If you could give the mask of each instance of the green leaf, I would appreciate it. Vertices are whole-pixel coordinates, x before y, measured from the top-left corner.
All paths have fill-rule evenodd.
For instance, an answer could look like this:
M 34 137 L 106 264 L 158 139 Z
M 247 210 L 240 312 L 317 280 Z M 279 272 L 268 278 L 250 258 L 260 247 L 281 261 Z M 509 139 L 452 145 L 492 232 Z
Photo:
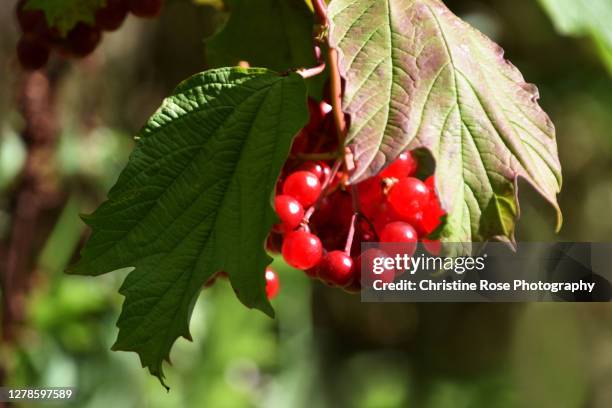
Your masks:
M 586 35 L 591 36 L 597 45 L 603 60 L 607 65 L 612 75 L 612 1 L 608 0 L 539 0 L 540 4 L 550 16 L 558 31 L 567 35 L 579 36 Z
M 26 9 L 38 9 L 44 12 L 49 26 L 58 28 L 63 36 L 79 22 L 83 22 L 94 26 L 95 20 L 95 12 L 106 4 L 106 0 L 27 0 Z
M 239 298 L 246 306 L 257 308 L 272 316 L 273 311 L 265 295 L 264 270 L 271 260 L 264 250 L 265 237 L 276 220 L 270 201 L 280 169 L 287 158 L 292 139 L 308 118 L 304 80 L 297 75 L 282 76 L 264 69 L 224 68 L 199 74 L 181 84 L 154 115 L 139 134 L 137 147 L 106 201 L 91 215 L 83 218 L 93 231 L 80 260 L 68 273 L 98 275 L 125 267 L 135 268 L 127 277 L 119 292 L 126 297 L 118 324 L 120 331 L 113 349 L 138 352 L 143 365 L 163 381 L 162 360 L 168 359 L 171 346 L 179 336 L 189 338 L 189 317 L 202 286 L 216 271 L 226 271 Z
M 241 61 L 246 61 L 252 66 L 259 66 L 282 72 L 296 68 L 308 67 L 316 65 L 312 42 L 313 14 L 304 1 L 298 0 L 227 0 L 226 3 L 231 13 L 229 19 L 223 28 L 207 42 L 207 57 L 209 66 L 213 67 L 230 66 L 235 66 Z
M 512 240 L 518 210 L 516 182 L 518 177 L 526 178 L 559 212 L 556 196 L 560 189 L 561 175 L 553 124 L 537 104 L 538 93 L 535 87 L 526 83 L 518 70 L 503 58 L 503 50 L 475 29 L 454 15 L 439 0 L 334 0 L 330 5 L 330 42 L 339 52 L 340 70 L 347 83 L 342 107 L 352 117 L 347 143 L 354 153 L 356 168 L 351 180 L 355 182 L 376 174 L 406 149 L 426 148 L 435 159 L 437 188 L 442 204 L 449 216 L 441 237 L 446 241 L 467 242 L 496 238 Z

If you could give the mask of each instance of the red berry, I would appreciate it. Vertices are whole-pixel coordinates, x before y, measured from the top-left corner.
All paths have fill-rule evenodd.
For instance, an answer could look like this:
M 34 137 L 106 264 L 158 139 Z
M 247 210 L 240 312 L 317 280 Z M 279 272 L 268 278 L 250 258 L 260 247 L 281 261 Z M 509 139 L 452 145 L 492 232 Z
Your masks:
M 278 276 L 275 271 L 268 267 L 265 272 L 266 288 L 266 295 L 269 300 L 273 299 L 278 293 L 280 289 L 280 284 Z
M 283 236 L 280 232 L 272 231 L 268 235 L 266 242 L 266 249 L 269 253 L 274 254 L 280 254 L 282 246 L 283 240 Z
M 69 52 L 78 57 L 85 57 L 94 51 L 98 45 L 101 39 L 101 31 L 97 28 L 91 26 L 84 23 L 78 23 L 68 34 L 66 38 L 66 46 Z
M 374 218 L 380 207 L 383 202 L 384 197 L 383 194 L 383 189 L 380 177 L 374 177 L 367 179 L 356 185 L 361 211 L 369 218 Z
M 413 177 L 406 177 L 399 180 L 396 184 L 392 186 L 387 197 L 388 201 L 396 212 L 403 217 L 409 216 L 413 213 L 423 210 L 429 201 L 429 190 L 423 182 Z
M 379 265 L 380 259 L 386 259 L 390 255 L 378 248 L 369 248 L 362 253 L 358 258 L 356 263 L 357 269 L 356 273 L 360 274 L 362 286 L 367 287 L 371 287 L 373 282 L 377 280 L 381 280 L 385 283 L 390 283 L 394 281 L 395 275 L 395 269 L 393 268 L 387 269 L 382 267 L 382 271 L 374 270 L 382 266 Z
M 306 231 L 299 230 L 291 232 L 285 236 L 282 248 L 282 254 L 286 262 L 293 267 L 299 269 L 306 270 L 318 265 L 322 258 L 323 250 L 321 242 L 318 237 Z
M 422 227 L 425 233 L 429 234 L 436 230 L 441 223 L 441 219 L 445 214 L 440 205 L 439 201 L 434 197 L 428 204 L 425 208 L 423 212 Z
M 313 133 L 319 131 L 322 125 L 324 117 L 328 113 L 324 109 L 324 105 L 314 99 L 309 97 L 308 100 L 309 117 L 309 121 L 305 127 L 306 131 Z
M 325 182 L 331 175 L 331 169 L 327 163 L 321 161 L 316 162 L 307 162 L 300 166 L 299 170 L 311 172 L 317 176 L 321 184 L 325 183 Z
M 326 283 L 343 287 L 348 285 L 351 281 L 353 274 L 353 260 L 349 255 L 342 251 L 332 251 L 324 256 L 319 267 L 319 277 Z
M 164 0 L 129 0 L 128 5 L 131 13 L 138 17 L 149 18 L 159 17 L 163 6 Z
M 428 252 L 432 255 L 436 256 L 440 256 L 441 252 L 441 243 L 439 240 L 435 240 L 423 239 L 422 241 L 423 245 L 427 252 Z
M 123 23 L 127 16 L 128 11 L 126 3 L 124 0 L 107 0 L 106 5 L 96 11 L 95 18 L 96 26 L 106 31 L 113 31 L 118 29 Z
M 404 152 L 384 170 L 380 174 L 380 178 L 395 178 L 399 179 L 404 177 L 408 177 L 414 175 L 417 169 L 417 163 L 410 152 Z
M 427 178 L 424 183 L 428 188 L 430 192 L 430 195 L 434 197 L 436 196 L 435 180 L 435 176 L 432 175 Z
M 49 48 L 44 44 L 37 40 L 28 38 L 22 37 L 17 44 L 17 54 L 19 62 L 24 69 L 31 70 L 36 70 L 42 68 L 47 62 L 49 58 L 50 52 Z
M 291 231 L 298 227 L 304 216 L 304 210 L 301 204 L 295 199 L 287 195 L 280 195 L 275 197 L 275 209 L 284 227 L 285 231 Z
M 418 240 L 417 232 L 410 224 L 399 221 L 388 223 L 385 227 L 384 227 L 380 235 L 380 241 L 387 243 L 398 243 L 405 244 L 401 246 L 402 252 L 411 255 L 415 252 Z
M 30 33 L 35 31 L 42 26 L 46 26 L 46 18 L 43 11 L 38 9 L 26 9 L 25 6 L 27 0 L 20 0 L 17 5 L 16 10 L 17 19 L 22 32 L 26 33 Z
M 379 235 L 381 234 L 385 226 L 390 223 L 396 221 L 401 221 L 402 219 L 388 203 L 384 202 L 379 206 L 379 210 L 376 214 L 373 220 L 373 223 L 377 233 Z
M 321 193 L 321 185 L 317 176 L 310 172 L 306 171 L 298 171 L 288 176 L 283 185 L 283 194 L 291 196 L 301 203 L 305 209 L 317 201 Z

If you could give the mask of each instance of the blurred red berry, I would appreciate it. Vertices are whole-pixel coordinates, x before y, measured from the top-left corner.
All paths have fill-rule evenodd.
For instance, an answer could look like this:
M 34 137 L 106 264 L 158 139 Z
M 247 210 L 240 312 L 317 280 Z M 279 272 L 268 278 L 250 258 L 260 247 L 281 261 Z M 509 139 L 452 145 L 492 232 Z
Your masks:
M 17 44 L 17 54 L 20 65 L 27 70 L 36 70 L 45 66 L 49 58 L 50 52 L 49 48 L 44 44 L 37 40 L 24 37 L 22 37 Z
M 280 282 L 277 273 L 269 267 L 265 270 L 266 290 L 266 294 L 268 299 L 270 300 L 277 296 L 279 292 L 280 288 Z
M 113 31 L 118 29 L 122 25 L 126 18 L 128 13 L 127 5 L 125 0 L 107 0 L 106 5 L 96 11 L 95 18 L 96 26 L 105 31 Z
M 161 13 L 163 6 L 164 0 L 128 0 L 129 11 L 133 14 L 138 17 L 147 18 L 153 18 L 158 17 Z

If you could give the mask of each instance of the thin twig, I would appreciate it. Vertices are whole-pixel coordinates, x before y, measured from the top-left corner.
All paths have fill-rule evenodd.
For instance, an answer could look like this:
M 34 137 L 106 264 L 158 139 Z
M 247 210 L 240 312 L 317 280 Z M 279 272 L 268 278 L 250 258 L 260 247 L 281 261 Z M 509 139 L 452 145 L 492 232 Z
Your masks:
M 325 62 L 321 62 L 320 64 L 314 67 L 308 68 L 303 68 L 296 70 L 296 73 L 300 75 L 305 79 L 314 77 L 319 75 L 325 71 L 326 66 Z
M 321 23 L 327 26 L 328 25 L 327 14 L 327 6 L 325 2 L 325 0 L 313 0 L 312 2 L 315 14 L 315 15 L 319 21 Z
M 352 246 L 354 239 L 354 237 L 358 215 L 357 213 L 353 213 L 351 220 L 350 228 L 349 229 L 345 246 L 344 251 L 345 253 L 350 255 L 351 254 Z

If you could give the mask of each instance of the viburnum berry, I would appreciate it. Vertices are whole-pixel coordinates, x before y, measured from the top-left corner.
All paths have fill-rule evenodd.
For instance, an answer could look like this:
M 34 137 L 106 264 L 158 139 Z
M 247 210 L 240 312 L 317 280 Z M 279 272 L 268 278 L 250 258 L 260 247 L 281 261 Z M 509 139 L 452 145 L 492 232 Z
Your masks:
M 127 16 L 128 12 L 127 3 L 123 0 L 107 0 L 106 5 L 96 10 L 95 19 L 96 26 L 105 31 L 113 31 L 118 29 L 123 23 Z
M 16 10 L 16 14 L 19 25 L 23 33 L 31 33 L 35 31 L 39 27 L 46 24 L 46 18 L 43 11 L 38 9 L 26 9 L 27 0 L 20 0 L 17 4 Z
M 381 204 L 384 202 L 382 180 L 378 177 L 371 177 L 356 185 L 357 193 L 359 198 L 360 208 L 364 215 L 372 219 L 380 209 Z
M 318 177 L 313 173 L 306 171 L 297 171 L 288 176 L 283 185 L 283 194 L 290 196 L 294 198 L 301 203 L 305 209 L 315 203 L 321 194 L 321 184 Z
M 408 223 L 399 221 L 395 222 L 391 222 L 384 227 L 380 235 L 380 241 L 387 243 L 399 243 L 403 244 L 401 248 L 404 253 L 411 255 L 415 253 L 418 240 L 418 236 L 416 230 Z
M 299 230 L 288 233 L 285 237 L 282 246 L 282 254 L 285 261 L 290 265 L 298 269 L 306 270 L 318 265 L 321 260 L 323 254 L 323 250 L 321 242 L 318 237 L 307 231 Z
M 401 216 L 410 216 L 413 212 L 422 211 L 430 200 L 429 190 L 425 184 L 417 178 L 409 177 L 398 179 L 398 182 L 391 187 L 388 194 L 387 199 L 395 211 Z
M 298 227 L 304 216 L 304 210 L 301 204 L 293 197 L 286 195 L 280 195 L 275 197 L 274 203 L 276 212 L 286 232 L 287 231 L 291 231 Z
M 417 169 L 417 163 L 410 152 L 404 152 L 384 170 L 380 174 L 380 178 L 396 178 L 398 179 L 414 175 Z
M 279 232 L 274 231 L 270 231 L 266 240 L 266 249 L 269 253 L 274 254 L 280 254 L 282 249 L 283 235 Z
M 432 176 L 427 177 L 424 183 L 428 188 L 430 192 L 430 196 L 432 197 L 436 197 L 435 178 L 436 177 L 432 175 Z
M 266 288 L 266 295 L 269 300 L 273 299 L 279 293 L 280 287 L 280 282 L 277 274 L 272 268 L 268 267 L 265 272 Z
M 153 18 L 159 16 L 163 7 L 164 0 L 128 0 L 128 6 L 131 13 L 138 17 L 149 18 Z
M 384 251 L 378 248 L 368 248 L 358 258 L 356 264 L 357 269 L 355 273 L 361 276 L 361 284 L 365 287 L 372 287 L 372 283 L 377 280 L 380 280 L 384 283 L 390 283 L 394 281 L 395 277 L 395 268 L 388 269 L 384 268 L 380 274 L 375 271 L 375 260 L 378 258 L 387 258 L 389 255 Z
M 321 184 L 325 183 L 327 179 L 331 176 L 331 169 L 328 164 L 323 161 L 319 161 L 315 162 L 307 162 L 300 166 L 298 170 L 306 171 L 310 172 L 317 176 Z
M 81 22 L 80 22 L 67 34 L 66 41 L 66 47 L 69 52 L 78 57 L 85 57 L 94 51 L 100 42 L 102 37 L 100 29 Z
M 29 70 L 36 70 L 42 68 L 47 62 L 49 58 L 50 52 L 49 48 L 38 40 L 24 37 L 22 37 L 17 44 L 17 54 L 19 62 L 24 69 Z
M 353 259 L 347 254 L 345 252 L 336 250 L 328 253 L 324 256 L 318 269 L 318 275 L 324 282 L 341 287 L 347 286 L 351 282 L 353 275 Z
M 423 212 L 422 223 L 422 227 L 425 233 L 425 234 L 429 234 L 436 230 L 442 221 L 442 217 L 446 213 L 443 211 L 437 198 L 433 197 L 427 205 Z

